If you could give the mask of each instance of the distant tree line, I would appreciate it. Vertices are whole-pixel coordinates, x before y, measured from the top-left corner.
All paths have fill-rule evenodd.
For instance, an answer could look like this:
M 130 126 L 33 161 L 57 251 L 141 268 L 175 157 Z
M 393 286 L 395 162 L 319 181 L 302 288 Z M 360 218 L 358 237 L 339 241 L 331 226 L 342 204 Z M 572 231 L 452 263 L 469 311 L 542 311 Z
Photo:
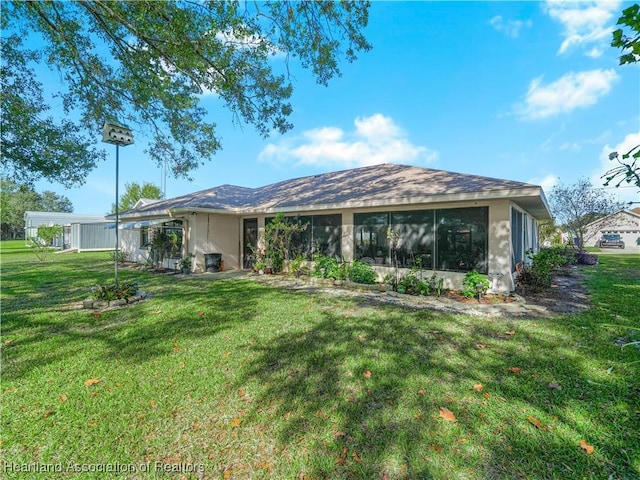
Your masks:
M 0 238 L 3 240 L 24 238 L 24 215 L 26 211 L 40 211 L 73 213 L 73 203 L 66 197 L 47 190 L 39 194 L 31 185 L 19 184 L 9 178 L 1 177 L 0 182 L 0 211 L 1 229 Z

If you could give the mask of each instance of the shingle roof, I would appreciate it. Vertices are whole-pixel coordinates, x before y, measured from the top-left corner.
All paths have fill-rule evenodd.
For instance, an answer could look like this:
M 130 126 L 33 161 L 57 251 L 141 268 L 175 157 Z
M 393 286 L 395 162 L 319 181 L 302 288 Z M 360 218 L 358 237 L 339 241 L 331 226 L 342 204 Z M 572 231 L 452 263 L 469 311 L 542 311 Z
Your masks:
M 164 210 L 202 209 L 234 212 L 243 211 L 264 211 L 273 209 L 302 208 L 321 205 L 384 201 L 392 203 L 400 200 L 454 194 L 486 194 L 497 191 L 508 191 L 539 188 L 535 185 L 513 181 L 411 166 L 392 164 L 384 164 L 303 177 L 284 181 L 257 188 L 249 188 L 230 185 L 224 185 L 139 207 L 128 212 L 140 213 Z

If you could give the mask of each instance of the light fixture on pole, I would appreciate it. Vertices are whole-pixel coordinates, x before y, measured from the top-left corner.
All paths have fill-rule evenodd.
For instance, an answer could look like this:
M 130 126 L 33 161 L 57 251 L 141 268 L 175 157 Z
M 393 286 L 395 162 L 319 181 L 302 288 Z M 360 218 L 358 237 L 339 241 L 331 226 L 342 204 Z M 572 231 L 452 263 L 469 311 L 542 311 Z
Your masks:
M 115 267 L 115 282 L 118 286 L 118 263 L 119 241 L 119 208 L 118 203 L 119 193 L 118 189 L 119 181 L 118 177 L 119 173 L 119 147 L 134 144 L 133 137 L 131 130 L 128 126 L 111 121 L 105 121 L 102 128 L 102 141 L 108 143 L 116 145 L 116 168 L 115 191 L 115 234 L 116 238 L 115 243 L 114 261 Z

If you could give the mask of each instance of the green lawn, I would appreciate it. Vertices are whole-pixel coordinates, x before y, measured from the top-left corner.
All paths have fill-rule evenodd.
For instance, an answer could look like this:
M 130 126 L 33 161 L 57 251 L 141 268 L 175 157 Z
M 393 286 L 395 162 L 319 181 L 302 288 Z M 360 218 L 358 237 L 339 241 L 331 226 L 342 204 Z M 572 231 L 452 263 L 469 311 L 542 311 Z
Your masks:
M 479 318 L 361 303 L 353 299 L 288 292 L 245 280 L 212 280 L 212 276 L 177 278 L 121 269 L 122 280 L 135 280 L 154 297 L 140 304 L 95 315 L 71 307 L 86 297 L 91 285 L 110 279 L 114 271 L 106 253 L 56 255 L 43 265 L 19 242 L 2 242 L 2 442 L 3 478 L 170 478 L 309 479 L 640 479 L 640 362 L 640 348 L 617 346 L 616 339 L 632 340 L 640 309 L 640 255 L 602 255 L 600 265 L 585 268 L 595 308 L 579 315 L 533 320 Z M 45 468 L 60 468 L 60 473 L 42 473 Z

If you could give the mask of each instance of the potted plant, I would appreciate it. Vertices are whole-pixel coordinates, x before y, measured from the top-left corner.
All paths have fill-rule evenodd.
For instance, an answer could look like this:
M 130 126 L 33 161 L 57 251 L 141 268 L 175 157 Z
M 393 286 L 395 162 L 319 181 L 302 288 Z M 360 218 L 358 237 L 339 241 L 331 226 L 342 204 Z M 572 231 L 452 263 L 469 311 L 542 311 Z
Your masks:
M 258 272 L 261 275 L 265 273 L 266 263 L 262 260 L 258 260 L 256 261 L 255 261 L 253 266 L 254 270 Z
M 179 262 L 178 262 L 181 268 L 183 274 L 190 274 L 192 261 L 194 257 L 194 253 L 189 253 L 184 257 L 180 258 Z

